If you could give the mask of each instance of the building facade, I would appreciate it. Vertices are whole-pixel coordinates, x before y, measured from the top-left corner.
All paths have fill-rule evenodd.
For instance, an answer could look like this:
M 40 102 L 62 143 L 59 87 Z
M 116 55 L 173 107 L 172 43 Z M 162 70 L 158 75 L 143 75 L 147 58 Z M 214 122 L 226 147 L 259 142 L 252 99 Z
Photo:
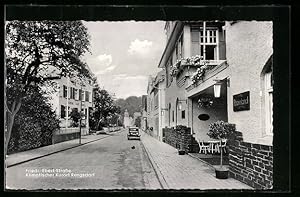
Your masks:
M 165 127 L 165 111 L 166 109 L 164 108 L 165 104 L 165 73 L 163 69 L 162 71 L 158 72 L 156 76 L 154 77 L 149 77 L 147 92 L 147 120 L 148 128 L 149 128 L 152 135 L 159 140 L 162 141 L 163 137 L 163 133 L 161 129 Z
M 272 188 L 273 153 L 272 142 L 273 137 L 272 130 L 273 83 L 272 68 L 273 41 L 272 36 L 272 22 L 246 21 L 230 22 L 212 21 L 184 22 L 175 21 L 166 23 L 165 28 L 167 38 L 167 44 L 158 66 L 164 70 L 166 78 L 165 103 L 161 103 L 161 109 L 166 109 L 167 115 L 164 119 L 166 127 L 174 127 L 178 125 L 183 125 L 191 128 L 191 133 L 198 142 L 211 140 L 207 134 L 210 124 L 219 120 L 235 124 L 239 136 L 229 148 L 229 166 L 231 176 L 256 188 Z M 219 96 L 215 95 L 217 84 L 220 88 Z
M 148 127 L 147 120 L 147 95 L 142 95 L 141 113 L 141 128 L 144 132 Z
M 92 80 L 88 79 L 81 79 L 76 78 L 63 77 L 54 81 L 56 83 L 57 91 L 51 95 L 51 99 L 50 101 L 54 110 L 59 118 L 60 122 L 60 131 L 57 133 L 62 134 L 79 132 L 79 126 L 74 126 L 73 122 L 71 119 L 70 115 L 73 109 L 79 112 L 80 110 L 84 115 L 82 118 L 82 123 L 81 134 L 85 135 L 89 133 L 89 117 L 93 110 L 93 90 L 94 86 Z
M 124 118 L 123 123 L 125 128 L 131 126 L 132 126 L 132 122 L 131 117 L 130 117 L 128 112 L 126 108 L 125 110 L 124 114 Z

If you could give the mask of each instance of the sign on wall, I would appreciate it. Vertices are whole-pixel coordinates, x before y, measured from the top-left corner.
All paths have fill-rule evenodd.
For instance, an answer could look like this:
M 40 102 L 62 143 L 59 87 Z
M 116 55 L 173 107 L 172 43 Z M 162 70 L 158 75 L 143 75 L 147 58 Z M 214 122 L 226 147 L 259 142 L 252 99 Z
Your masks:
M 246 110 L 250 110 L 250 92 L 248 91 L 246 92 L 245 92 L 235 95 L 233 95 L 233 110 L 234 112 Z

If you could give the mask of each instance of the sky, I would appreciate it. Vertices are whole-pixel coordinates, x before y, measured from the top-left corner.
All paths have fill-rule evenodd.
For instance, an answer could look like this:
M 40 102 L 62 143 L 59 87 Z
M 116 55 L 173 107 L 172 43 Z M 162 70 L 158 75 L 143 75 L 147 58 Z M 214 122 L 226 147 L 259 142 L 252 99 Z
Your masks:
M 111 93 L 115 93 L 116 98 L 126 98 L 130 96 L 139 96 L 147 94 L 147 87 L 149 75 L 155 76 L 160 69 L 157 67 L 166 44 L 166 37 L 164 31 L 165 22 L 161 21 L 145 22 L 126 21 L 114 22 L 105 21 L 103 22 L 89 22 L 83 21 L 84 25 L 86 26 L 91 37 L 90 41 L 91 45 L 90 48 L 91 54 L 86 54 L 83 59 L 87 62 L 91 70 L 97 77 L 100 87 L 106 89 Z

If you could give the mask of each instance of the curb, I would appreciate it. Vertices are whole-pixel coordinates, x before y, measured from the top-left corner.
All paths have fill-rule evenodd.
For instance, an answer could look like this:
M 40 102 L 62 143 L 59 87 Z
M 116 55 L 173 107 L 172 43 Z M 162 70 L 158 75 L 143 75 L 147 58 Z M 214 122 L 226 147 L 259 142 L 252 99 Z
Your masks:
M 156 176 L 157 177 L 162 188 L 163 189 L 169 189 L 169 187 L 165 179 L 164 178 L 164 177 L 160 171 L 152 156 L 150 152 L 146 147 L 143 142 L 143 140 L 140 141 L 143 143 L 141 143 L 150 161 L 151 165 L 153 168 L 155 172 Z
M 65 151 L 71 149 L 81 146 L 97 141 L 110 137 L 112 136 L 106 136 L 102 138 L 100 138 L 93 140 L 80 144 L 76 145 L 66 148 L 56 151 L 48 153 L 47 154 L 35 157 L 25 160 L 9 165 L 7 165 L 7 169 L 8 168 L 18 165 L 34 160 L 48 156 L 54 154 Z M 120 132 L 119 130 L 118 132 Z

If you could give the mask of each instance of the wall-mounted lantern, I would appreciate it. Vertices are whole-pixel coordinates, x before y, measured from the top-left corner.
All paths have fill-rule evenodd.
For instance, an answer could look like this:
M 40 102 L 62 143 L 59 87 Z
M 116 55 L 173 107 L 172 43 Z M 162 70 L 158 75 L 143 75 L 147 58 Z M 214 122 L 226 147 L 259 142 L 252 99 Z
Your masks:
M 187 100 L 186 99 L 182 100 L 181 100 L 177 98 L 177 105 L 179 110 L 183 109 L 182 108 L 182 104 L 183 102 L 187 103 Z
M 168 109 L 166 108 L 162 108 L 161 111 L 161 116 L 164 116 L 164 111 L 168 111 Z
M 222 81 L 220 80 L 217 80 L 217 79 L 213 81 L 217 81 L 216 82 L 214 85 L 214 96 L 215 98 L 219 98 L 221 94 L 221 89 Z

